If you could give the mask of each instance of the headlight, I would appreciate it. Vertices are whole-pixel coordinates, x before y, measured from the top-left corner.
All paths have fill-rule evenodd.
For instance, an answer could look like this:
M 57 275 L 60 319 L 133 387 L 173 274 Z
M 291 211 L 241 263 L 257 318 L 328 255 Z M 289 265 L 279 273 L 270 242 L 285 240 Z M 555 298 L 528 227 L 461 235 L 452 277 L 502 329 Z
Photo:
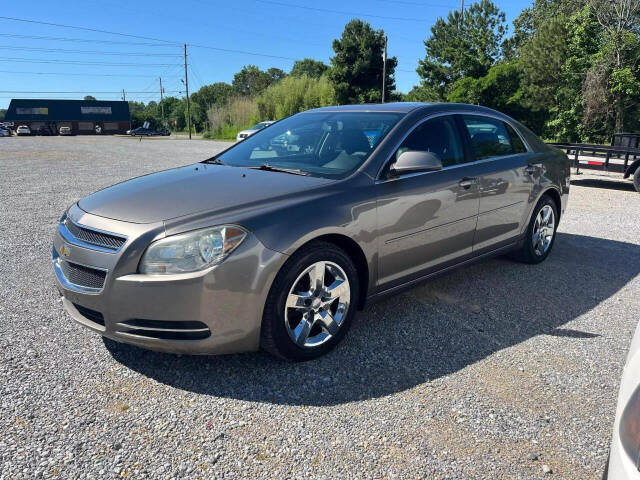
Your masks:
M 232 225 L 223 225 L 217 227 L 207 228 L 177 235 L 170 236 L 152 243 L 147 249 L 143 256 L 139 266 L 140 273 L 147 274 L 170 274 L 192 272 L 204 269 L 219 263 L 243 241 L 248 233 L 240 227 Z

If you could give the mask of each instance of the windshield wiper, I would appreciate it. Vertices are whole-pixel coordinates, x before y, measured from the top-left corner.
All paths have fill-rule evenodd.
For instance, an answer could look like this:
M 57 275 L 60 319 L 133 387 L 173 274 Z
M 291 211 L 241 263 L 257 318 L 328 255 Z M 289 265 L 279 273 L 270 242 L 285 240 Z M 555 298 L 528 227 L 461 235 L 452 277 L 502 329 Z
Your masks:
M 212 158 L 210 159 L 205 160 L 201 163 L 211 164 L 222 165 L 227 165 L 217 158 Z
M 251 166 L 246 168 L 255 169 L 267 171 L 280 172 L 298 175 L 307 176 L 311 176 L 310 173 L 299 169 L 293 168 L 280 167 L 272 165 L 268 163 L 264 163 L 258 166 Z

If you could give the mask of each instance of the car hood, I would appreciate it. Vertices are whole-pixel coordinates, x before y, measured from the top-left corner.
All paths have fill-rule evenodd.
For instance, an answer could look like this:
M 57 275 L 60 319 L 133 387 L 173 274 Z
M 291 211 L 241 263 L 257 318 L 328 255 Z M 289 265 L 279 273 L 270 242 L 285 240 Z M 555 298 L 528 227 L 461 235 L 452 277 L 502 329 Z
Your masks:
M 205 211 L 219 212 L 245 208 L 253 204 L 259 205 L 273 199 L 303 191 L 331 182 L 329 179 L 211 164 L 197 164 L 154 173 L 132 179 L 101 190 L 86 197 L 78 202 L 79 207 L 86 212 L 103 217 L 134 223 L 152 223 Z

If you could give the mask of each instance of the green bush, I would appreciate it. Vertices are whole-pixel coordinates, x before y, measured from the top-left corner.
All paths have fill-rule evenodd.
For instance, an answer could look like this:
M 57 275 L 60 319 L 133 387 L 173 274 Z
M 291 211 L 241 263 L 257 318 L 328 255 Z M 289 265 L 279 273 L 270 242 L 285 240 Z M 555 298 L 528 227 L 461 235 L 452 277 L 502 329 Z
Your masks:
M 299 77 L 289 76 L 267 88 L 257 99 L 257 117 L 253 119 L 257 121 L 268 120 L 277 120 L 309 109 L 335 104 L 335 94 L 334 87 L 325 75 L 317 79 L 304 75 Z

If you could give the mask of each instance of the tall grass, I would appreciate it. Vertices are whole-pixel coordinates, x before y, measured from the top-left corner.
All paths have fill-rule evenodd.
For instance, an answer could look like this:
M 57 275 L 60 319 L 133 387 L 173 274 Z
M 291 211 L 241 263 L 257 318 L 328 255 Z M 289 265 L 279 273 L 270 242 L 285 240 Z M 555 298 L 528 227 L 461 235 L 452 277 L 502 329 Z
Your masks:
M 330 81 L 324 76 L 318 79 L 311 78 L 305 75 L 300 77 L 289 76 L 269 87 L 257 98 L 244 96 L 232 97 L 225 106 L 210 108 L 207 112 L 211 131 L 205 133 L 203 137 L 224 140 L 235 140 L 237 133 L 261 121 L 268 120 L 277 120 L 313 108 L 335 104 L 335 91 Z
M 304 75 L 300 77 L 290 76 L 271 86 L 256 100 L 260 119 L 269 119 L 276 120 L 313 108 L 335 104 L 335 92 L 333 86 L 326 76 L 316 79 Z
M 258 114 L 258 110 L 255 98 L 238 96 L 230 99 L 226 105 L 219 107 L 213 107 L 209 109 L 207 113 L 211 130 L 205 134 L 205 138 L 211 138 L 227 140 L 235 140 L 237 133 L 241 130 L 248 128 L 254 124 Z

